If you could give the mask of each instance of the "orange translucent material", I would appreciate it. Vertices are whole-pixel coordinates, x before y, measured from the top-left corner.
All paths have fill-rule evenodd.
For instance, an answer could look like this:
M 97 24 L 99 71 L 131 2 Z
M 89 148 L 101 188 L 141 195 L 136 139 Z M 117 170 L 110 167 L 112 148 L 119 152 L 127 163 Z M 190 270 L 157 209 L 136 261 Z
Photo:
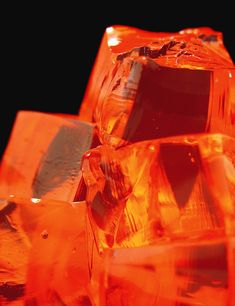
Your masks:
M 106 252 L 104 263 L 101 271 L 97 279 L 101 285 L 98 305 L 107 306 L 116 306 L 118 305 L 127 306 L 131 305 L 140 306 L 144 305 L 153 306 L 203 305 L 208 306 L 233 306 L 235 297 L 235 239 L 230 237 L 219 239 L 205 239 L 194 242 L 184 241 L 185 242 L 159 243 L 156 245 L 138 248 L 129 248 L 113 250 Z
M 97 244 L 101 250 L 108 247 L 135 247 L 164 241 L 194 237 L 205 239 L 211 236 L 215 237 L 235 233 L 235 139 L 225 136 L 212 134 L 208 135 L 178 137 L 138 143 L 120 148 L 116 150 L 108 146 L 99 147 L 86 153 L 83 164 L 83 175 L 88 188 L 86 200 L 88 204 L 90 216 L 95 234 Z
M 92 148 L 95 139 L 94 134 L 94 129 L 92 125 L 67 116 L 48 114 L 33 112 L 22 111 L 18 113 L 12 134 L 1 164 L 0 173 L 0 196 L 5 196 L 12 195 L 28 198 L 32 197 L 66 201 L 73 201 L 81 180 L 81 174 L 80 169 L 82 156 L 86 150 Z
M 79 115 L 81 119 L 96 122 L 99 130 L 102 143 L 120 146 L 127 142 L 133 142 L 177 135 L 207 132 L 225 133 L 235 137 L 235 72 L 233 63 L 223 45 L 221 33 L 215 32 L 207 28 L 192 29 L 184 30 L 178 33 L 154 33 L 142 31 L 134 28 L 119 26 L 115 26 L 107 29 L 104 35 L 101 45 Z
M 0 169 L 0 306 L 145 306 L 234 306 L 235 294 L 235 68 L 223 44 L 222 35 L 208 28 L 188 29 L 175 33 L 153 33 L 122 26 L 116 26 L 106 29 L 79 115 L 49 114 L 19 111 Z
M 86 240 L 86 224 L 85 203 L 81 203 L 72 205 L 66 202 L 52 201 L 34 199 L 28 200 L 17 198 L 10 198 L 9 200 L 0 200 L 0 235 L 1 239 L 0 254 L 0 305 L 10 305 L 11 301 L 17 300 L 20 305 L 90 305 L 86 290 L 89 277 L 88 272 Z M 82 301 L 88 301 L 87 304 L 82 304 Z

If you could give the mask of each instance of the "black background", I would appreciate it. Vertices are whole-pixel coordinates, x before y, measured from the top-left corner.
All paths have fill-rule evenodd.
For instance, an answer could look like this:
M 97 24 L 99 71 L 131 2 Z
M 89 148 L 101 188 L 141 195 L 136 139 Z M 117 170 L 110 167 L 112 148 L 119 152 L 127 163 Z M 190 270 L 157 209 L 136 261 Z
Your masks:
M 1 148 L 0 155 L 5 146 L 16 112 L 21 109 L 37 110 L 47 112 L 53 112 L 76 113 L 78 109 L 84 93 L 89 74 L 97 52 L 102 35 L 106 27 L 115 24 L 124 24 L 154 31 L 178 31 L 182 28 L 204 26 L 209 26 L 224 33 L 225 44 L 234 60 L 235 50 L 233 23 L 233 18 L 229 15 L 232 10 L 226 3 L 222 3 L 210 5 L 206 8 L 198 2 L 176 3 L 168 2 L 164 3 L 156 2 L 152 4 L 148 2 L 123 3 L 115 1 L 107 4 L 99 2 L 95 5 L 88 1 L 85 6 L 69 6 L 64 3 L 50 7 L 37 6 L 33 7 L 28 4 L 23 8 L 22 4 L 2 10 L 1 50 L 3 51 L 1 57 L 1 72 L 2 76 L 1 87 Z

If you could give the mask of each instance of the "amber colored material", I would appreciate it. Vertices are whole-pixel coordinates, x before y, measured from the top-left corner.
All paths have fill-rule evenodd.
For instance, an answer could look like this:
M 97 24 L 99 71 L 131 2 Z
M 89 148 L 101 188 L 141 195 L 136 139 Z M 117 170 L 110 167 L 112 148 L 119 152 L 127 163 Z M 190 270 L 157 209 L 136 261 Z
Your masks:
M 52 201 L 34 199 L 28 200 L 12 198 L 8 200 L 0 200 L 0 235 L 1 239 L 0 250 L 0 305 L 20 305 L 72 305 L 87 306 L 91 305 L 86 290 L 89 277 L 88 272 L 86 240 L 86 224 L 85 203 L 81 203 L 72 205 L 66 202 Z M 20 304 L 13 304 L 14 301 Z
M 235 296 L 235 67 L 223 45 L 222 34 L 207 28 L 187 29 L 177 33 L 153 33 L 122 26 L 116 26 L 106 29 L 79 115 L 49 114 L 19 111 L 0 169 L 0 306 L 229 306 L 234 306 Z
M 67 201 L 73 201 L 81 180 L 81 175 L 80 168 L 82 155 L 91 148 L 94 142 L 94 129 L 91 124 L 79 121 L 72 117 L 34 112 L 21 111 L 18 114 L 10 140 L 3 158 L 0 170 L 0 196 L 6 197 L 13 194 L 20 197 L 29 198 L 33 197 Z
M 233 63 L 223 45 L 221 33 L 216 32 L 208 28 L 190 29 L 175 33 L 155 33 L 143 31 L 134 28 L 119 26 L 115 26 L 106 29 L 101 45 L 79 115 L 81 119 L 96 122 L 100 132 L 100 138 L 103 143 L 119 146 L 125 143 L 185 134 L 200 133 L 204 132 L 223 133 L 235 136 L 235 72 Z
M 115 150 L 108 146 L 102 146 L 90 151 L 85 155 L 83 165 L 83 175 L 88 188 L 86 200 L 89 206 L 90 216 L 98 245 L 100 249 L 108 247 L 134 247 L 164 241 L 194 237 L 206 238 L 212 234 L 212 237 L 229 234 L 235 234 L 235 140 L 229 137 L 218 134 L 187 136 L 164 139 L 160 141 L 147 141 L 123 147 Z
M 235 299 L 235 238 L 228 237 L 223 239 L 204 239 L 200 241 L 192 242 L 186 240 L 182 243 L 158 243 L 157 245 L 138 248 L 126 248 L 113 250 L 106 252 L 106 258 L 101 268 L 101 272 L 96 281 L 101 284 L 99 293 L 99 301 L 98 305 L 107 306 L 141 306 L 145 305 L 152 306 L 174 306 L 183 305 L 192 306 L 196 305 L 215 306 L 233 306 Z

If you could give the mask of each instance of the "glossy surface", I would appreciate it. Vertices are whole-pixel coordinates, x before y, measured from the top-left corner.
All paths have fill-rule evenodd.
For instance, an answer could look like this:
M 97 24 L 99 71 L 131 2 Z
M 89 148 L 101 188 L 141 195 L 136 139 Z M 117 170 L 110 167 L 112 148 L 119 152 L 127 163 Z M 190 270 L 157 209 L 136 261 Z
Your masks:
M 0 173 L 0 196 L 6 197 L 12 194 L 16 196 L 27 198 L 33 197 L 67 201 L 74 201 L 81 178 L 80 168 L 82 155 L 94 145 L 94 129 L 91 124 L 79 121 L 72 117 L 34 112 L 22 111 L 18 113 L 12 134 L 1 164 Z
M 217 134 L 209 135 L 203 135 L 178 137 L 138 143 L 120 148 L 116 150 L 108 146 L 102 146 L 90 151 L 84 156 L 83 167 L 83 176 L 88 188 L 86 200 L 88 204 L 90 216 L 96 238 L 97 244 L 101 251 L 108 247 L 133 247 L 165 241 L 193 237 L 204 238 L 204 237 L 235 233 L 235 139 Z
M 90 305 L 86 290 L 89 277 L 88 273 L 86 232 L 86 210 L 85 203 L 81 203 L 72 205 L 65 202 L 40 200 L 36 199 L 28 200 L 12 198 L 8 200 L 0 200 L 0 235 L 1 239 L 0 250 L 0 305 Z M 87 304 L 83 304 L 81 300 L 88 301 Z
M 102 271 L 97 279 L 101 284 L 99 305 L 106 306 L 140 306 L 144 305 L 153 306 L 194 306 L 198 305 L 209 306 L 232 306 L 235 298 L 235 271 L 234 267 L 235 257 L 235 238 L 228 238 L 202 240 L 195 242 L 184 241 L 183 243 L 161 244 L 141 248 L 121 249 L 113 250 L 106 253 L 105 263 L 102 267 Z
M 208 28 L 190 29 L 175 33 L 154 33 L 121 26 L 116 26 L 106 29 L 97 58 L 79 114 L 80 118 L 97 124 L 102 143 L 118 146 L 126 143 L 185 134 L 208 132 L 218 133 L 225 133 L 235 137 L 235 72 L 233 63 L 224 47 L 221 34 Z
M 234 306 L 235 293 L 235 85 L 234 65 L 222 43 L 222 34 L 206 28 L 184 30 L 178 33 L 153 33 L 122 26 L 114 26 L 106 30 L 79 115 L 49 114 L 22 111 L 18 113 L 12 134 L 1 164 L 0 173 L 0 206 L 0 306 L 228 306 Z

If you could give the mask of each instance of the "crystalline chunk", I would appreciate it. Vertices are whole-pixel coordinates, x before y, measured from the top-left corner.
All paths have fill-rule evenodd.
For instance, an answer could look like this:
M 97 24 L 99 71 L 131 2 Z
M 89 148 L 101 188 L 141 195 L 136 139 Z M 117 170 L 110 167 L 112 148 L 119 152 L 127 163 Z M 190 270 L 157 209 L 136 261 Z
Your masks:
M 84 156 L 83 167 L 84 179 L 88 188 L 86 200 L 88 204 L 90 216 L 97 243 L 100 249 L 108 247 L 128 247 L 139 246 L 161 240 L 176 239 L 181 239 L 185 237 L 205 237 L 209 235 L 234 234 L 235 228 L 233 219 L 235 215 L 235 142 L 232 138 L 218 134 L 186 136 L 137 143 L 120 148 L 116 150 L 109 146 L 102 146 L 89 152 Z
M 80 119 L 96 122 L 99 130 L 99 137 L 103 143 L 119 146 L 127 142 L 134 142 L 177 135 L 207 132 L 222 133 L 235 136 L 235 73 L 234 66 L 223 44 L 221 34 L 206 28 L 184 30 L 178 33 L 153 33 L 127 27 L 116 26 L 107 29 L 102 41 L 101 45 L 80 112 Z
M 21 111 L 18 114 L 11 137 L 2 161 L 0 172 L 0 196 L 14 195 L 26 198 L 44 198 L 58 200 L 73 201 L 76 195 L 81 179 L 80 165 L 82 156 L 86 150 L 92 148 L 95 140 L 94 129 L 91 124 L 58 115 Z
M 25 300 L 28 305 L 80 305 L 79 301 L 89 301 L 87 289 L 89 278 L 86 230 L 86 207 L 84 202 L 72 205 L 65 202 L 43 200 L 35 199 L 27 200 L 13 197 L 8 200 L 0 202 L 1 207 L 0 216 L 0 234 L 1 238 L 0 253 L 0 305 L 7 305 L 10 301 L 23 304 Z

